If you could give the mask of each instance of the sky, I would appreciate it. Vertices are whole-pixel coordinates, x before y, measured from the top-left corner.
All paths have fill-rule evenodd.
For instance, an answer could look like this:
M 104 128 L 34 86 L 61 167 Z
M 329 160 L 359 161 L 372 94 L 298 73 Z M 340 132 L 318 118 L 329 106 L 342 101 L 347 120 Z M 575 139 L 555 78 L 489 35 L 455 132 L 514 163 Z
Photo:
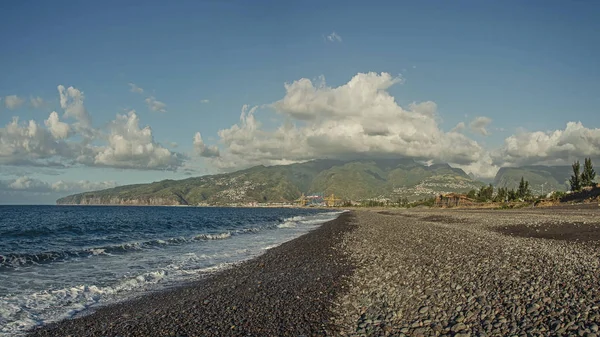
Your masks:
M 501 166 L 566 165 L 589 156 L 600 165 L 600 12 L 598 1 L 302 1 L 102 1 L 23 1 L 0 1 L 0 203 L 53 203 L 59 196 L 122 185 L 234 171 L 256 165 L 277 165 L 322 158 L 377 158 L 404 157 L 427 163 L 449 163 L 483 179 L 491 179 Z

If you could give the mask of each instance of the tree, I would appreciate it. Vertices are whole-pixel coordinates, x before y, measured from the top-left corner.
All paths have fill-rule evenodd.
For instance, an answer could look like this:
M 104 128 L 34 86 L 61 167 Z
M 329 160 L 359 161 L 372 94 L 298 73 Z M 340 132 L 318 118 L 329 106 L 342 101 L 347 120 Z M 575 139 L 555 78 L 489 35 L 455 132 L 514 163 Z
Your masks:
M 487 201 L 492 200 L 494 187 L 490 183 L 489 186 L 482 186 L 479 191 L 477 196 L 477 200 L 483 202 Z
M 518 197 L 517 192 L 513 189 L 512 189 L 508 191 L 508 197 L 509 201 L 515 201 Z
M 591 158 L 585 158 L 583 171 L 581 174 L 581 186 L 595 186 L 594 180 L 596 175 L 591 162 Z
M 405 198 L 400 197 L 399 199 L 398 197 L 397 204 L 400 206 L 404 206 L 408 205 L 409 201 L 408 198 L 404 197 Z
M 494 201 L 499 202 L 503 202 L 507 199 L 508 195 L 508 189 L 505 187 L 500 187 L 502 188 L 498 188 L 497 193 L 494 199 Z
M 569 181 L 571 188 L 572 192 L 577 192 L 581 190 L 581 183 L 580 168 L 580 164 L 578 160 L 577 161 L 573 163 L 572 167 L 573 171 L 573 175 L 570 177 Z
M 522 177 L 517 191 L 516 193 L 518 198 L 525 199 L 529 198 L 531 195 L 531 191 L 529 187 L 529 182 L 524 180 L 524 177 Z
M 470 190 L 467 194 L 467 197 L 471 199 L 475 199 L 477 194 L 477 191 L 474 189 Z

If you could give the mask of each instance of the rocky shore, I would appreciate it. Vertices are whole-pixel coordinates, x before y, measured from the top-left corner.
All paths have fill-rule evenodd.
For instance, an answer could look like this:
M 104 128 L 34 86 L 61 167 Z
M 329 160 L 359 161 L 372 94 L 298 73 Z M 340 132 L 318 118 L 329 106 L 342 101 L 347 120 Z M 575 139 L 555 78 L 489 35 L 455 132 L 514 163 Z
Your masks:
M 359 226 L 345 237 L 343 244 L 357 268 L 351 279 L 349 291 L 337 300 L 336 311 L 337 323 L 346 327 L 344 335 L 441 336 L 597 336 L 600 323 L 600 261 L 599 257 L 600 221 L 598 209 L 572 211 L 539 209 L 519 211 L 479 211 L 457 210 L 382 212 L 358 212 L 355 221 Z
M 576 210 L 554 209 L 498 210 L 434 210 L 352 211 L 304 236 L 284 244 L 255 259 L 190 285 L 99 310 L 92 315 L 47 326 L 31 332 L 36 336 L 373 336 L 599 336 L 600 318 L 600 209 L 591 208 Z

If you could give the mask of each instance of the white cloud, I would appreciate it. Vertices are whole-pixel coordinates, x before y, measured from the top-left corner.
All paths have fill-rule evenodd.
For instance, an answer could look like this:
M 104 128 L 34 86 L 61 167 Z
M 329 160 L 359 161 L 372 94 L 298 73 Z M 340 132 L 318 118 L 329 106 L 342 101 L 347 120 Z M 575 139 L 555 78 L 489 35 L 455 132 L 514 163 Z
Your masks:
M 196 132 L 194 136 L 193 144 L 195 152 L 199 155 L 203 157 L 218 157 L 220 154 L 218 147 L 213 145 L 214 146 L 207 146 L 203 141 L 200 132 Z
M 416 112 L 433 119 L 438 117 L 437 110 L 437 104 L 431 101 L 428 101 L 419 103 L 414 102 L 408 105 L 409 110 Z
M 64 139 L 68 138 L 71 130 L 69 124 L 59 121 L 59 117 L 56 112 L 52 112 L 47 120 L 45 120 L 45 124 L 48 129 L 55 139 Z
M 154 96 L 148 96 L 145 100 L 146 104 L 147 104 L 149 109 L 156 112 L 161 112 L 165 113 L 167 105 L 166 104 L 162 102 L 157 100 Z M 138 86 L 134 83 L 127 83 L 130 87 L 130 91 L 136 93 L 142 94 L 145 92 L 144 89 Z M 201 102 L 204 103 L 204 101 Z
M 384 157 L 409 157 L 426 160 L 430 159 L 465 165 L 478 161 L 483 155 L 483 149 L 474 141 L 461 134 L 454 132 L 445 133 L 439 129 L 437 122 L 437 105 L 433 102 L 413 103 L 405 109 L 398 105 L 387 89 L 402 80 L 387 73 L 359 73 L 347 83 L 338 87 L 327 87 L 324 82 L 315 86 L 310 79 L 301 79 L 285 85 L 286 95 L 280 100 L 269 105 L 287 121 L 274 130 L 265 130 L 255 116 L 258 107 L 243 107 L 239 123 L 230 128 L 219 131 L 220 140 L 227 149 L 216 161 L 217 165 L 224 168 L 260 164 L 281 164 L 319 158 Z
M 331 42 L 342 42 L 342 37 L 335 32 L 330 33 L 332 34 L 327 35 L 326 39 Z
M 450 131 L 453 132 L 459 132 L 463 131 L 466 127 L 466 126 L 464 122 L 460 122 Z
M 60 180 L 51 184 L 52 190 L 58 192 L 71 192 L 69 193 L 78 192 L 93 191 L 106 189 L 111 188 L 118 186 L 118 185 L 115 181 L 111 181 L 91 182 L 87 180 L 73 181 L 64 181 Z
M 470 124 L 469 126 L 472 132 L 474 132 L 480 134 L 484 136 L 488 136 L 489 134 L 488 130 L 486 128 L 492 121 L 490 118 L 482 116 L 478 117 L 476 117 Z
M 128 84 L 130 87 L 130 91 L 136 93 L 142 94 L 144 93 L 144 89 L 140 87 L 133 83 L 128 83 Z
M 22 122 L 16 117 L 4 127 L 0 127 L 0 164 L 20 166 L 52 166 L 61 167 L 77 165 L 94 166 L 106 166 L 120 168 L 164 170 L 174 170 L 181 166 L 186 157 L 179 153 L 170 151 L 153 140 L 151 128 L 147 127 L 140 129 L 138 116 L 133 111 L 126 115 L 119 115 L 106 128 L 97 129 L 92 127 L 90 117 L 84 105 L 84 94 L 74 87 L 65 88 L 61 84 L 58 88 L 61 106 L 64 110 L 64 117 L 76 120 L 71 124 L 61 120 L 57 112 L 52 112 L 42 126 L 33 120 Z
M 109 124 L 108 146 L 100 148 L 93 161 L 94 165 L 124 168 L 147 169 L 174 170 L 181 165 L 184 159 L 183 155 L 176 153 L 170 151 L 154 141 L 151 128 L 147 126 L 143 128 L 139 128 L 139 119 L 135 111 L 131 111 L 126 115 L 117 115 L 117 118 Z
M 503 145 L 500 149 L 493 151 L 493 158 L 495 163 L 501 165 L 524 165 L 537 164 L 560 165 L 571 164 L 574 160 L 588 157 L 600 159 L 600 128 L 592 129 L 584 127 L 581 122 L 568 122 L 564 130 L 559 130 L 543 132 L 542 131 L 532 132 L 523 131 L 506 138 Z
M 24 99 L 15 95 L 9 95 L 4 98 L 4 103 L 6 108 L 13 110 L 18 108 L 24 103 Z
M 53 183 L 50 183 L 26 176 L 22 176 L 15 179 L 9 180 L 0 180 L 0 190 L 9 191 L 38 192 L 36 193 L 50 193 L 54 192 L 69 193 L 80 192 L 104 189 L 115 187 L 119 184 L 113 181 L 91 182 L 86 180 L 76 181 L 66 181 L 60 180 Z
M 489 152 L 485 152 L 479 159 L 479 160 L 466 165 L 452 165 L 455 167 L 461 168 L 467 173 L 473 173 L 475 176 L 483 178 L 491 178 L 495 177 L 496 173 L 498 172 L 499 166 L 494 163 Z
M 539 164 L 570 164 L 574 160 L 589 157 L 600 161 L 600 129 L 585 128 L 580 122 L 569 122 L 564 129 L 549 131 L 522 131 L 506 138 L 500 148 L 485 150 L 479 144 L 462 133 L 467 127 L 472 131 L 487 136 L 491 119 L 479 116 L 466 125 L 462 122 L 448 132 L 442 132 L 436 103 L 429 101 L 400 106 L 389 92 L 389 88 L 403 80 L 386 73 L 359 73 L 342 86 L 327 86 L 324 76 L 312 81 L 304 78 L 285 85 L 285 93 L 280 100 L 264 106 L 243 106 L 238 124 L 219 131 L 219 147 L 205 144 L 200 133 L 194 135 L 194 152 L 200 156 L 209 157 L 216 167 L 227 170 L 241 168 L 259 164 L 286 164 L 320 158 L 334 158 L 347 159 L 358 158 L 407 157 L 423 161 L 446 162 L 482 177 L 492 177 L 500 166 Z M 138 115 L 133 111 L 125 115 L 118 115 L 107 127 L 93 128 L 90 115 L 84 105 L 84 94 L 78 89 L 59 85 L 58 90 L 64 115 L 54 111 L 41 124 L 33 120 L 21 121 L 17 117 L 0 129 L 0 165 L 60 167 L 79 165 L 135 169 L 174 170 L 184 167 L 188 157 L 171 149 L 176 145 L 163 146 L 155 140 L 150 126 L 140 127 Z M 41 188 L 39 184 L 24 179 L 10 182 L 14 188 Z M 149 104 L 159 111 L 167 106 L 150 96 Z M 271 125 L 275 122 L 275 127 L 264 126 L 261 117 Z
M 210 100 L 208 99 L 202 99 L 200 102 L 204 104 L 206 104 L 210 102 Z
M 55 139 L 49 131 L 31 120 L 27 123 L 19 123 L 18 117 L 14 117 L 12 121 L 3 128 L 0 128 L 0 164 L 27 164 L 31 165 L 38 164 L 44 165 L 46 162 L 54 157 L 70 157 L 72 148 L 65 142 Z M 53 118 L 49 118 L 50 124 Z
M 22 176 L 12 181 L 5 182 L 6 189 L 17 190 L 23 191 L 24 190 L 35 192 L 47 192 L 51 191 L 50 185 L 46 183 L 39 180 L 30 178 L 26 176 Z
M 46 103 L 43 98 L 42 98 L 38 96 L 36 97 L 30 97 L 30 105 L 37 109 L 44 107 L 46 104 Z
M 65 111 L 63 116 L 66 118 L 72 118 L 76 120 L 75 127 L 80 130 L 78 131 L 83 133 L 87 130 L 91 129 L 91 118 L 87 110 L 84 105 L 84 93 L 77 89 L 71 86 L 71 87 L 66 88 L 62 85 L 58 85 L 57 89 L 59 90 L 61 108 Z
M 157 112 L 161 112 L 165 113 L 166 111 L 166 104 L 162 102 L 157 100 L 154 96 L 150 96 L 144 100 L 147 104 L 150 110 Z

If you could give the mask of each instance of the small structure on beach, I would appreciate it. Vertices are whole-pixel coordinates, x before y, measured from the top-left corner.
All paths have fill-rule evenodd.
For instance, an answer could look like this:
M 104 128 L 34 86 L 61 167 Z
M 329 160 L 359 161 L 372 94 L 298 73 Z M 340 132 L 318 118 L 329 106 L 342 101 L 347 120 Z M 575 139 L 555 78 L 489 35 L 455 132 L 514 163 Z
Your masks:
M 340 204 L 338 203 L 342 201 L 341 200 L 340 198 L 336 198 L 334 194 L 332 194 L 328 197 L 324 198 L 325 203 L 327 207 L 333 207 Z
M 448 194 L 436 196 L 435 205 L 439 207 L 447 207 L 468 206 L 473 205 L 474 201 L 463 194 L 453 193 L 448 193 Z
M 325 203 L 323 193 L 316 193 L 311 195 L 307 195 L 307 197 L 303 192 L 300 197 L 294 202 L 299 206 L 303 206 L 301 207 L 307 206 L 312 207 L 317 206 L 321 206 L 325 205 Z

